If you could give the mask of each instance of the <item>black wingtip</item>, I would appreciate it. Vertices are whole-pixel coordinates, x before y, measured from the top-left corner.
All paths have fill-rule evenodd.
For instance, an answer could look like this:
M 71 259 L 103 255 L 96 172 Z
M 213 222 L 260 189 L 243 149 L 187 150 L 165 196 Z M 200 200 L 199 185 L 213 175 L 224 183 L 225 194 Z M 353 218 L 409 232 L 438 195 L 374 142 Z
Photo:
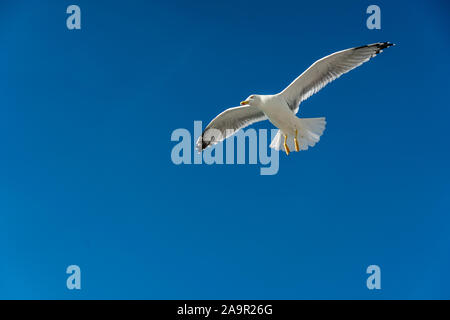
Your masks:
M 390 47 L 390 46 L 394 46 L 396 44 L 389 42 L 382 42 L 384 43 L 380 43 L 379 46 L 380 49 L 384 49 Z
M 203 135 L 199 137 L 196 144 L 196 150 L 200 153 L 209 146 L 210 142 L 211 141 L 206 141 L 203 139 Z
M 201 149 L 202 150 L 206 149 L 210 143 L 211 142 L 202 140 L 202 144 Z
M 383 49 L 396 45 L 390 42 L 384 42 L 382 43 L 378 43 L 374 45 L 377 47 L 377 52 L 376 50 L 375 54 L 379 54 Z
M 390 42 L 380 42 L 378 43 L 370 44 L 354 48 L 356 49 L 367 48 L 376 48 L 375 54 L 381 53 L 383 49 L 393 46 L 395 46 L 395 44 Z

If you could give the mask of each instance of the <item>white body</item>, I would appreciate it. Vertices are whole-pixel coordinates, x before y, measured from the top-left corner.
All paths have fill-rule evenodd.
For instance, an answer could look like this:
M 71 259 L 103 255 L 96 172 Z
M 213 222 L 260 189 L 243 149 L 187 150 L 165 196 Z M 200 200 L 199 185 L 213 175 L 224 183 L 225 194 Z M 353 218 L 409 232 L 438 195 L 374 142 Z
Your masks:
M 295 135 L 295 130 L 298 129 L 298 122 L 299 118 L 297 118 L 289 107 L 286 101 L 282 96 L 277 94 L 278 95 L 260 95 L 261 100 L 261 104 L 255 106 L 263 112 L 268 118 L 271 123 L 282 131 L 282 133 L 291 136 Z
M 275 95 L 258 95 L 261 101 L 255 106 L 264 113 L 272 124 L 280 130 L 272 141 L 270 147 L 276 150 L 284 150 L 284 137 L 287 136 L 287 144 L 289 149 L 295 150 L 294 139 L 297 135 L 300 150 L 305 150 L 315 145 L 319 140 L 325 128 L 325 118 L 302 119 L 297 117 L 291 109 L 282 94 L 277 94 Z

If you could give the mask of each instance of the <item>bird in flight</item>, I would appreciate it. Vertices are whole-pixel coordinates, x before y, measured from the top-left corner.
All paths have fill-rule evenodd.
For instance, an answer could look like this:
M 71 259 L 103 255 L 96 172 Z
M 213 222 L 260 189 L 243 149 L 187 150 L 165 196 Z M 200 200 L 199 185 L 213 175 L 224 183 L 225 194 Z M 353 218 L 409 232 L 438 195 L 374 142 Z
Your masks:
M 268 120 L 280 130 L 271 143 L 270 147 L 276 150 L 284 150 L 288 156 L 292 148 L 298 151 L 307 149 L 314 146 L 319 140 L 324 131 L 326 122 L 324 117 L 316 118 L 300 118 L 296 116 L 301 102 L 307 99 L 335 79 L 366 62 L 393 44 L 389 42 L 381 42 L 339 51 L 318 60 L 313 64 L 280 93 L 272 95 L 262 95 L 252 94 L 237 107 L 229 108 L 221 113 L 209 123 L 196 143 L 196 148 L 200 152 L 210 146 L 222 141 L 241 129 L 259 121 Z

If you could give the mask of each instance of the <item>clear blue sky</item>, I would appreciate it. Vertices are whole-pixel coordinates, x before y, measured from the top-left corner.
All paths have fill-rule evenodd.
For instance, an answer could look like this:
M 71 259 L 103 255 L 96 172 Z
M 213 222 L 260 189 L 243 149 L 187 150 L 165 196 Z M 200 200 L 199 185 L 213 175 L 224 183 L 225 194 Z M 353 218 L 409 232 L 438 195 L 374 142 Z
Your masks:
M 0 138 L 0 298 L 45 298 L 253 299 L 348 298 L 371 299 L 450 298 L 450 247 L 449 94 L 450 8 L 447 1 L 158 1 L 2 1 L 0 5 Z M 335 81 L 302 105 L 301 116 L 327 116 L 328 126 L 320 142 L 313 149 L 287 157 L 280 153 L 280 171 L 275 176 L 259 176 L 259 165 L 174 165 L 171 161 L 171 132 L 178 128 L 192 129 L 194 120 L 208 121 L 221 111 L 236 104 L 251 93 L 276 93 L 316 60 L 334 51 L 380 41 L 390 41 L 398 44 L 366 64 Z M 69 32 L 66 27 L 66 7 L 78 3 L 82 13 L 82 30 Z M 82 271 L 82 291 L 66 290 L 66 266 L 78 264 Z M 373 263 L 381 267 L 382 291 L 369 291 L 366 287 L 366 268 Z M 365 9 L 372 3 L 381 7 L 382 30 L 367 30 Z M 256 127 L 272 129 L 269 122 Z

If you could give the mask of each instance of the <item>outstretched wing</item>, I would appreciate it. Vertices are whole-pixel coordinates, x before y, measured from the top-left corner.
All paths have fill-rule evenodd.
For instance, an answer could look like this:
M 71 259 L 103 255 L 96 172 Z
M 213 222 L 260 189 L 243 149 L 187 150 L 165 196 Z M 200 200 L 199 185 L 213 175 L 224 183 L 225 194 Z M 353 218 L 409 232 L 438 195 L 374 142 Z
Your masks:
M 382 42 L 348 49 L 337 52 L 318 60 L 313 64 L 287 87 L 280 93 L 284 97 L 292 111 L 297 113 L 300 102 L 305 100 L 329 83 L 344 74 L 366 62 L 384 49 L 394 45 L 388 42 Z
M 251 106 L 245 106 L 239 107 L 230 108 L 221 113 L 209 123 L 197 141 L 196 146 L 197 150 L 200 152 L 208 147 L 226 139 L 240 129 L 245 127 L 253 123 L 267 119 L 264 113 L 255 107 Z

